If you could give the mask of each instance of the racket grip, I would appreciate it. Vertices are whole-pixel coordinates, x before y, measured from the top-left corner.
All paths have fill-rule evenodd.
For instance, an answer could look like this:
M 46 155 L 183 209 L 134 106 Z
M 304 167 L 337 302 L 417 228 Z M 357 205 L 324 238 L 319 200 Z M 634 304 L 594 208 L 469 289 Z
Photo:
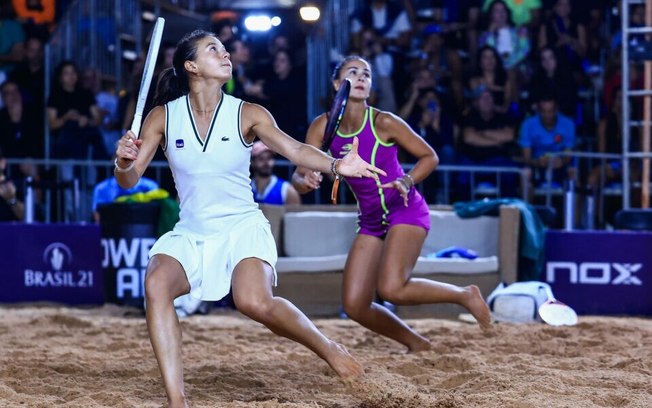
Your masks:
M 337 204 L 337 197 L 339 188 L 340 178 L 338 175 L 334 180 L 333 183 L 331 193 L 331 201 L 333 205 Z
M 131 125 L 131 129 L 130 129 L 136 136 L 138 138 L 141 125 L 142 121 L 142 116 L 143 115 L 137 114 L 135 115 Z

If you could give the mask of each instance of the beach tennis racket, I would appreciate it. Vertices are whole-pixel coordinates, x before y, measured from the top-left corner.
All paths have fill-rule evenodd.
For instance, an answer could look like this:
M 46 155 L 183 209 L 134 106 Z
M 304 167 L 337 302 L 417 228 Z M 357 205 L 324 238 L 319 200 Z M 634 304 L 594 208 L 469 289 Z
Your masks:
M 141 125 L 143 113 L 154 72 L 158 53 L 162 37 L 165 21 L 163 17 L 158 17 L 153 30 L 149 47 L 146 58 L 139 90 L 137 102 L 134 116 L 130 130 L 138 137 Z
M 546 288 L 549 299 L 539 307 L 538 311 L 541 318 L 547 324 L 554 326 L 572 326 L 576 325 L 578 321 L 578 317 L 575 311 L 569 306 L 555 299 L 550 289 Z
M 344 114 L 349 95 L 351 88 L 351 79 L 345 78 L 341 83 L 339 89 L 335 95 L 333 102 L 327 116 L 327 120 L 321 150 L 327 153 L 336 134 Z M 337 191 L 338 193 L 340 178 L 336 177 L 333 183 L 331 194 L 331 202 L 336 205 L 337 202 Z

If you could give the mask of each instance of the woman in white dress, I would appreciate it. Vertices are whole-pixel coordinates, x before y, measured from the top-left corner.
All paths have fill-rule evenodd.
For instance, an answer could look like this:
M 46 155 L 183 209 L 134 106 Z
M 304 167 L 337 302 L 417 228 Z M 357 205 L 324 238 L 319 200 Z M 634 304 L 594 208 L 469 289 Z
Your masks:
M 249 175 L 251 148 L 257 136 L 271 149 L 299 165 L 324 173 L 330 172 L 346 176 L 373 177 L 385 173 L 362 160 L 357 153 L 357 145 L 346 158 L 336 160 L 311 146 L 300 143 L 280 130 L 267 110 L 258 105 L 244 102 L 223 92 L 221 87 L 231 78 L 232 70 L 229 54 L 214 34 L 199 30 L 188 34 L 178 43 L 173 60 L 173 67 L 163 72 L 158 85 L 154 109 L 148 114 L 138 138 L 130 131 L 121 137 L 116 152 L 115 175 L 120 185 L 127 188 L 135 184 L 149 165 L 159 145 L 163 148 L 172 171 L 180 201 L 180 219 L 173 230 L 161 237 L 151 249 L 145 282 L 147 324 L 151 342 L 159 365 L 170 407 L 188 407 L 184 389 L 181 350 L 181 330 L 173 304 L 174 298 L 188 293 L 199 300 L 219 300 L 232 288 L 235 305 L 240 312 L 265 325 L 275 333 L 303 344 L 327 362 L 339 376 L 348 377 L 363 375 L 363 368 L 342 346 L 325 337 L 306 316 L 287 300 L 273 296 L 272 287 L 276 280 L 275 264 L 277 259 L 276 246 L 267 221 L 253 199 Z

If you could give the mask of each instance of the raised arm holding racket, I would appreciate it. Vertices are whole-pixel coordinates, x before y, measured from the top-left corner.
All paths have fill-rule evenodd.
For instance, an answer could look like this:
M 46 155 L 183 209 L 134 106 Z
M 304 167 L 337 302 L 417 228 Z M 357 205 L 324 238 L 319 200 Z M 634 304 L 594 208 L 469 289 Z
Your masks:
M 156 61 L 162 38 L 165 22 L 164 18 L 158 17 L 153 29 L 143 71 L 133 120 L 129 131 L 127 134 L 127 140 L 131 147 L 138 148 L 143 142 L 138 140 L 141 128 L 142 121 L 142 117 L 151 83 L 156 65 Z M 137 150 L 131 152 L 133 158 L 130 159 L 126 157 L 121 158 L 116 155 L 115 164 L 115 173 L 127 173 L 133 167 L 136 158 Z M 126 165 L 120 165 L 126 163 Z
M 396 305 L 409 305 L 447 302 L 458 304 L 468 309 L 484 330 L 491 326 L 490 312 L 477 286 L 459 287 L 426 279 L 411 278 L 411 273 L 430 228 L 430 217 L 428 204 L 415 186 L 425 179 L 438 165 L 438 157 L 432 148 L 401 119 L 393 113 L 379 110 L 366 104 L 372 90 L 372 72 L 370 64 L 358 55 L 345 58 L 335 69 L 332 78 L 334 88 L 340 90 L 350 81 L 351 87 L 343 116 L 339 122 L 339 131 L 332 134 L 332 139 L 325 139 L 325 130 L 334 115 L 322 114 L 311 123 L 306 139 L 307 143 L 320 147 L 326 142 L 333 157 L 344 157 L 356 147 L 360 158 L 387 172 L 376 180 L 344 177 L 358 202 L 358 232 L 351 247 L 343 275 L 343 306 L 347 315 L 369 329 L 403 344 L 412 352 L 431 348 L 430 341 L 412 329 L 382 304 L 374 303 L 374 298 L 377 293 L 385 300 Z M 300 194 L 310 191 L 315 187 L 308 182 L 310 176 L 305 169 L 298 168 L 292 180 Z M 414 167 L 405 173 L 398 158 L 399 147 L 417 160 Z

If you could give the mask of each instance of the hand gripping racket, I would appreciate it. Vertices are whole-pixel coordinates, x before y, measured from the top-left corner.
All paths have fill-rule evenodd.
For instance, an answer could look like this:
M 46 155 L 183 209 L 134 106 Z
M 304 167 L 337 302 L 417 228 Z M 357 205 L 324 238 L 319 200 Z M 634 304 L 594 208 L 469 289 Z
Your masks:
M 340 87 L 335 96 L 328 115 L 321 150 L 327 152 L 329 149 L 338 129 L 345 111 L 351 87 L 351 79 L 346 78 L 340 83 Z M 337 204 L 337 193 L 339 188 L 340 178 L 338 175 L 333 182 L 331 194 L 331 200 L 333 204 Z
M 135 112 L 131 127 L 131 130 L 136 136 L 138 138 L 142 120 L 142 116 L 146 102 L 147 96 L 154 72 L 158 53 L 162 37 L 165 21 L 163 17 L 158 17 L 153 30 L 149 47 L 145 62 L 143 73 L 139 90 Z

